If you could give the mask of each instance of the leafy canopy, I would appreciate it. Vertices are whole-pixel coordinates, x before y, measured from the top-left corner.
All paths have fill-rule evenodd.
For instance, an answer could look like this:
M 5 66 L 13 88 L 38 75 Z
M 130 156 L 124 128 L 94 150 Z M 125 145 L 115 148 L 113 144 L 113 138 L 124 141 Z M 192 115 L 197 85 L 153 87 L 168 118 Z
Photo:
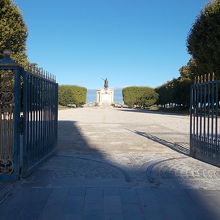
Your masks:
M 182 77 L 179 77 L 179 78 L 171 80 L 157 88 L 155 90 L 159 95 L 159 100 L 158 98 L 157 104 L 162 105 L 168 104 L 170 103 L 179 105 L 183 107 L 189 107 L 190 97 L 190 87 L 192 83 L 192 82 L 190 79 Z
M 215 72 L 218 78 L 220 78 L 220 0 L 213 0 L 204 7 L 206 8 L 203 9 L 193 25 L 187 41 L 188 45 L 187 45 L 189 53 L 190 53 L 195 61 L 197 66 L 202 70 L 201 74 L 206 73 L 210 73 Z
M 0 54 L 2 54 L 5 48 L 6 49 L 10 49 L 12 52 L 12 58 L 22 65 L 26 65 L 27 63 L 27 57 L 25 53 L 26 49 L 27 28 L 25 23 L 23 20 L 22 15 L 20 11 L 16 5 L 10 0 L 0 0 Z

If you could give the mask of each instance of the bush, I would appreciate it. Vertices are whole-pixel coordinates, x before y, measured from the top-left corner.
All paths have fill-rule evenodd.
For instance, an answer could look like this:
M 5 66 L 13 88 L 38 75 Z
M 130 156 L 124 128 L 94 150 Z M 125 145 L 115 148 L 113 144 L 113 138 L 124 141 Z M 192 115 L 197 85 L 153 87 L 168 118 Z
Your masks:
M 155 104 L 158 98 L 158 94 L 155 91 L 155 90 L 149 87 L 140 87 L 134 86 L 132 87 L 127 87 L 123 89 L 122 94 L 123 92 L 123 97 L 124 103 L 130 107 L 132 107 L 135 105 L 139 106 L 140 107 L 147 107 L 152 105 Z
M 77 107 L 81 106 L 86 103 L 86 101 L 87 89 L 83 87 L 70 85 L 61 85 L 59 86 L 58 95 L 58 100 L 60 105 L 66 106 L 70 104 L 71 105 L 75 104 Z

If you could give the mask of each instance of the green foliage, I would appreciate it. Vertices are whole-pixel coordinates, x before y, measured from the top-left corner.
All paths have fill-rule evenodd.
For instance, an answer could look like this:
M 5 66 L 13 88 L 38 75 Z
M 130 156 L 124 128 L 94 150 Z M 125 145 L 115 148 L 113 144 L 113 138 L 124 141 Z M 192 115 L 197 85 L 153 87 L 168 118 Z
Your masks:
M 86 101 L 87 89 L 83 87 L 70 85 L 61 85 L 59 86 L 58 95 L 58 101 L 60 105 L 66 106 L 69 104 L 75 104 L 77 107 L 82 105 L 86 103 Z
M 189 107 L 190 103 L 190 89 L 192 82 L 191 80 L 186 78 L 182 78 L 180 77 L 174 82 L 173 89 L 173 102 L 184 107 Z
M 172 80 L 155 89 L 159 96 L 157 104 L 166 106 L 164 105 L 170 104 L 176 106 L 185 107 L 189 107 L 190 99 L 190 87 L 194 81 L 195 77 L 214 72 L 218 79 L 220 79 L 220 0 L 213 0 L 207 4 L 198 17 L 193 25 L 190 33 L 187 40 L 187 44 L 188 50 L 192 57 L 187 64 L 179 69 L 180 77 Z
M 179 70 L 181 77 L 186 79 L 186 78 L 191 80 L 194 81 L 195 77 L 205 74 L 207 73 L 205 72 L 204 71 L 204 70 L 199 67 L 194 59 L 190 59 L 188 63 L 184 66 L 179 69 Z
M 135 105 L 139 106 L 140 107 L 147 107 L 152 105 L 155 104 L 158 98 L 158 94 L 154 91 L 154 89 L 147 87 L 138 87 L 134 86 L 132 87 L 128 87 L 124 88 L 122 92 L 123 94 L 123 99 L 125 104 L 131 107 L 132 107 Z
M 170 87 L 169 83 L 165 83 L 167 84 L 164 84 L 154 90 L 159 94 L 159 97 L 157 101 L 157 104 L 162 105 L 164 105 L 168 103 L 171 103 L 172 99 L 172 95 L 173 91 L 171 85 Z
M 191 54 L 197 65 L 202 71 L 200 75 L 204 73 L 210 73 L 215 72 L 218 78 L 220 78 L 220 0 L 213 0 L 205 6 L 205 7 L 201 12 L 194 24 L 188 37 L 188 45 L 187 45 L 189 53 Z
M 10 0 L 1 0 L 0 3 L 0 53 L 1 55 L 4 50 L 5 49 L 9 49 L 13 52 L 12 53 L 11 57 L 19 63 L 23 65 L 27 65 L 27 57 L 25 53 L 26 49 L 25 42 L 26 42 L 27 34 L 27 28 L 24 22 L 20 11 L 16 5 Z
M 155 91 L 159 94 L 159 98 L 157 102 L 158 105 L 164 105 L 168 104 L 177 105 L 184 107 L 189 107 L 190 101 L 190 87 L 192 83 L 191 79 L 180 77 L 178 79 L 174 79 L 170 81 L 155 89 Z

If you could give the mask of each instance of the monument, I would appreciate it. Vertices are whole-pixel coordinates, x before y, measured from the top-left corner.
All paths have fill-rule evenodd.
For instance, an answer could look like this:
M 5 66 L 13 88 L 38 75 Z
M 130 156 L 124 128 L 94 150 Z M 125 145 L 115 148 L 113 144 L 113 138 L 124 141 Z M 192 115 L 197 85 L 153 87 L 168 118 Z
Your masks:
M 98 89 L 96 92 L 96 101 L 99 106 L 109 106 L 114 103 L 114 90 L 109 88 L 108 83 L 107 77 L 106 79 L 101 79 L 104 80 L 104 88 Z

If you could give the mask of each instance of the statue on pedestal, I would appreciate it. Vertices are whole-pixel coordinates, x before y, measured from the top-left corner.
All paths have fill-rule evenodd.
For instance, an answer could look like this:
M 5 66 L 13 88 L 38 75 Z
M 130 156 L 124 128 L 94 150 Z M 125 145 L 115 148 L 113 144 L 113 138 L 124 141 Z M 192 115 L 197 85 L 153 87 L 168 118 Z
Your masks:
M 107 77 L 104 81 L 104 88 L 107 89 L 108 89 L 108 82 Z
M 104 88 L 98 89 L 96 92 L 96 96 L 98 105 L 101 106 L 109 106 L 114 103 L 114 90 L 109 88 L 108 81 L 108 79 L 106 78 L 101 78 L 104 82 Z
M 108 89 L 109 85 L 108 87 L 108 82 L 107 78 L 105 79 L 101 78 L 104 82 L 104 89 Z

